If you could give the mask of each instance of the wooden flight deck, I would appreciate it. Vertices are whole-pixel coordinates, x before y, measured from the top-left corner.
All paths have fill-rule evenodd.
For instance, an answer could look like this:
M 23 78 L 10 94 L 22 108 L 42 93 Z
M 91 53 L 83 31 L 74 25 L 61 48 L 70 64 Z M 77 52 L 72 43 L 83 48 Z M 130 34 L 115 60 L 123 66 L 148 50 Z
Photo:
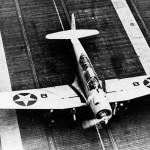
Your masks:
M 54 40 L 50 41 L 45 39 L 46 34 L 62 30 L 62 27 L 52 0 L 36 0 L 6 0 L 2 2 L 0 18 L 1 22 L 0 26 L 6 58 L 7 65 L 10 78 L 8 90 L 18 90 L 36 88 L 42 88 L 55 85 L 70 84 L 73 82 L 75 75 L 75 66 L 72 46 L 69 41 L 64 40 L 58 41 Z M 127 31 L 123 25 L 115 7 L 112 2 L 118 0 L 104 0 L 100 1 L 96 0 L 55 0 L 63 25 L 66 30 L 70 28 L 69 19 L 71 13 L 75 13 L 77 28 L 86 28 L 99 30 L 100 34 L 96 36 L 80 39 L 83 46 L 87 52 L 100 79 L 105 77 L 105 79 L 131 77 L 139 75 L 143 75 L 146 73 L 142 66 L 142 65 Z M 97 132 L 94 128 L 89 130 L 84 131 L 78 122 L 74 128 L 70 124 L 70 120 L 66 113 L 56 113 L 56 122 L 51 127 L 45 120 L 44 116 L 48 111 L 41 110 L 33 111 L 18 110 L 13 112 L 14 116 L 8 119 L 9 115 L 3 114 L 3 111 L 0 111 L 0 115 L 4 116 L 6 115 L 5 121 L 15 122 L 15 128 L 18 134 L 15 137 L 20 139 L 15 143 L 21 146 L 17 150 L 25 149 L 26 150 L 33 150 L 66 149 L 102 149 Z M 108 130 L 104 128 L 100 131 L 106 149 L 113 149 L 109 139 L 109 134 L 105 132 L 110 130 L 114 138 L 119 149 L 126 149 L 130 147 L 134 149 L 145 148 L 149 145 L 148 141 L 150 138 L 148 124 L 149 111 L 148 102 L 141 104 L 138 100 L 136 107 L 132 102 L 131 105 L 132 109 L 126 114 L 116 120 L 113 118 L 108 126 Z M 88 111 L 79 109 L 77 116 L 81 121 L 82 116 L 86 115 Z M 1 141 L 1 148 L 9 150 L 3 146 L 10 137 L 3 140 L 2 133 L 0 131 Z M 141 1 L 137 0 L 140 4 L 139 8 L 141 13 L 143 14 Z M 0 129 L 4 126 L 3 122 L 0 123 Z M 142 29 L 143 27 L 139 20 L 138 24 Z M 142 15 L 147 26 L 146 17 Z M 7 122 L 8 132 L 11 128 Z M 1 75 L 3 76 L 4 72 L 2 71 Z M 20 129 L 20 138 L 18 132 Z M 143 33 L 145 37 L 148 36 Z M 2 89 L 4 83 L 2 82 Z M 130 25 L 135 25 L 135 23 Z

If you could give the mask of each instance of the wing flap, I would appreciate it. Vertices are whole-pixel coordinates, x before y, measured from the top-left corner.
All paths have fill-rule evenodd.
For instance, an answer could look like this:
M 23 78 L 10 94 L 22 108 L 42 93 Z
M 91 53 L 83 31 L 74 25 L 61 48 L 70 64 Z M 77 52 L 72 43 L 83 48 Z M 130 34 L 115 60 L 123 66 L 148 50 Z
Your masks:
M 109 102 L 113 102 L 126 101 L 130 100 L 144 96 L 149 95 L 150 93 L 150 89 L 149 89 L 142 91 L 144 89 L 139 88 L 137 89 L 129 90 L 125 91 L 121 91 L 117 92 L 107 93 L 107 100 L 108 98 Z

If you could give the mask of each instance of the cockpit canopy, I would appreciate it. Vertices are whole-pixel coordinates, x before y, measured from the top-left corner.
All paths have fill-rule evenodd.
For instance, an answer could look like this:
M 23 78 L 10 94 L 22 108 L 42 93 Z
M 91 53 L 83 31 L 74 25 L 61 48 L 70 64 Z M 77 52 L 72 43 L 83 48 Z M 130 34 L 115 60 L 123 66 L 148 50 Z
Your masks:
M 92 76 L 87 84 L 89 88 L 90 91 L 94 89 L 98 90 L 96 89 L 101 88 L 99 82 L 95 76 L 93 78 Z
M 79 63 L 84 71 L 89 67 L 91 67 L 92 69 L 92 67 L 91 63 L 87 57 L 88 56 L 86 56 L 83 54 L 81 54 L 79 61 Z
M 89 59 L 86 55 L 82 54 L 81 55 L 79 61 L 79 63 L 83 70 L 85 79 L 86 79 L 87 84 L 89 91 L 93 90 L 94 89 L 98 90 L 98 88 L 101 88 L 98 77 L 97 76 L 91 63 Z

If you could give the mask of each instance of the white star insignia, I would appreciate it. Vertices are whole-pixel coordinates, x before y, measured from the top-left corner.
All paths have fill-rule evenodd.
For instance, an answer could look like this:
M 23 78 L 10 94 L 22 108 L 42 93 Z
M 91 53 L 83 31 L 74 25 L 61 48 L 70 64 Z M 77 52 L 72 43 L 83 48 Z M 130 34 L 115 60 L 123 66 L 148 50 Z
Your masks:
M 146 87 L 150 86 L 150 79 L 148 78 L 146 79 L 145 80 L 149 83 L 145 84 Z
M 24 106 L 27 106 L 29 101 L 37 101 L 37 99 L 29 97 L 31 96 L 31 94 L 25 95 L 26 96 L 20 95 L 18 93 L 19 99 L 15 100 L 15 102 L 22 102 L 26 105 Z

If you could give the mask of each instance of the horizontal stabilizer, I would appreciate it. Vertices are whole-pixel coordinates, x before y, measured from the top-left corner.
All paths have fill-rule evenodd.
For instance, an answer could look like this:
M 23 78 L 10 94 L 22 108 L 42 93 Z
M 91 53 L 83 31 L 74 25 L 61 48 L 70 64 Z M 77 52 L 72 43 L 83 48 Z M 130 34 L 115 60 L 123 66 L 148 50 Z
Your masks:
M 68 39 L 81 38 L 90 36 L 98 34 L 99 32 L 98 30 L 90 29 L 80 29 L 78 30 L 70 30 L 62 31 L 46 35 L 46 38 L 49 39 Z

